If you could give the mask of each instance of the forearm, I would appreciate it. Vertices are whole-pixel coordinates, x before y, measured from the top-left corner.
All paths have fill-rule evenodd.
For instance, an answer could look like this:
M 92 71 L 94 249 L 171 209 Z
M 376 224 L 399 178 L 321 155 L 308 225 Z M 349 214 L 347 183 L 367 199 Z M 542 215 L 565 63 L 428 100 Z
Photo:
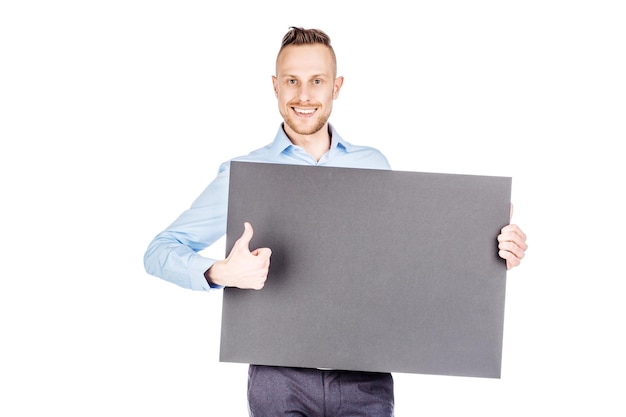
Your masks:
M 150 244 L 144 256 L 144 264 L 146 272 L 154 276 L 161 278 L 184 288 L 195 290 L 204 291 L 219 287 L 210 285 L 205 278 L 204 274 L 213 264 L 217 260 L 209 258 L 203 256 L 187 246 L 169 238 L 167 233 L 158 235 Z
M 216 287 L 210 285 L 203 274 L 213 265 L 216 260 L 203 256 L 200 252 L 219 240 L 226 233 L 228 181 L 227 175 L 223 169 L 221 173 L 193 203 L 191 207 L 180 215 L 170 226 L 156 236 L 150 243 L 144 255 L 144 268 L 149 274 L 159 277 L 182 287 L 197 290 L 208 290 Z

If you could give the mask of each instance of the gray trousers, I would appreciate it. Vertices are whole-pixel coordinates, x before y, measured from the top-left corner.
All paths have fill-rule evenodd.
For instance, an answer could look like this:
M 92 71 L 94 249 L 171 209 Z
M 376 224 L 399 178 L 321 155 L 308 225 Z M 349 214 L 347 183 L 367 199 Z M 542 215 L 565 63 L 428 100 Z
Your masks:
M 392 374 L 382 373 L 327 370 L 250 365 L 248 383 L 248 401 L 250 417 L 358 417 L 362 416 L 373 417 L 393 417 L 394 401 Z

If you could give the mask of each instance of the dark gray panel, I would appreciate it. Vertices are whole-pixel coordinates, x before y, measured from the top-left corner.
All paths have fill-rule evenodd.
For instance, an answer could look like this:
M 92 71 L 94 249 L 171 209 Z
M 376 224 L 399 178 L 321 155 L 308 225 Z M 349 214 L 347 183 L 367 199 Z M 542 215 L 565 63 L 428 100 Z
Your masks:
M 226 253 L 243 232 L 243 221 L 250 221 L 255 231 L 249 248 L 268 247 L 272 249 L 271 268 L 265 288 L 259 291 L 228 288 L 224 289 L 220 361 L 232 362 L 369 371 L 415 373 L 498 378 L 500 376 L 506 280 L 505 262 L 497 256 L 497 234 L 509 221 L 511 178 L 502 177 L 234 162 L 231 167 Z

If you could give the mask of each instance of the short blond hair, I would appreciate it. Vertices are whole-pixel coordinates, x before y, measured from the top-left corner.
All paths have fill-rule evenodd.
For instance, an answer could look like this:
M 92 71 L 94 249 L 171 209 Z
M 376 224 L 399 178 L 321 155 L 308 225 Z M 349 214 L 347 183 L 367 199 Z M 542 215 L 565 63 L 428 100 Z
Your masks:
M 282 39 L 281 46 L 277 55 L 277 60 L 284 48 L 293 45 L 297 46 L 300 45 L 309 45 L 320 44 L 326 46 L 331 53 L 331 58 L 332 56 L 334 74 L 337 74 L 337 62 L 335 53 L 331 43 L 330 37 L 324 32 L 318 29 L 305 29 L 301 27 L 292 26 Z

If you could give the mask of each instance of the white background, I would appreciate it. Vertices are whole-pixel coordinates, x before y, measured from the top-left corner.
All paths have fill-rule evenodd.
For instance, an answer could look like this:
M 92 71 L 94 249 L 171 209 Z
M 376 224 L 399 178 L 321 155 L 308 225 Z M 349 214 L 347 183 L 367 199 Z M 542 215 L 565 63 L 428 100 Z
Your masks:
M 397 170 L 513 176 L 514 219 L 528 234 L 529 251 L 522 265 L 508 273 L 502 379 L 491 379 L 395 374 L 397 417 L 469 415 L 490 416 L 625 415 L 624 268 L 624 140 L 626 136 L 626 14 L 618 8 L 619 1 L 443 1 L 431 2 L 251 1 L 217 2 L 189 1 L 4 1 L 0 7 L 1 262 L 0 297 L 0 416 L 246 416 L 246 365 L 218 362 L 222 294 L 187 291 L 145 273 L 141 258 L 150 240 L 188 206 L 216 174 L 219 163 L 271 142 L 280 121 L 270 81 L 280 40 L 290 25 L 322 28 L 332 37 L 345 83 L 331 119 L 342 136 L 351 142 L 379 147 Z M 214 255 L 223 257 L 223 247 L 216 245 Z

